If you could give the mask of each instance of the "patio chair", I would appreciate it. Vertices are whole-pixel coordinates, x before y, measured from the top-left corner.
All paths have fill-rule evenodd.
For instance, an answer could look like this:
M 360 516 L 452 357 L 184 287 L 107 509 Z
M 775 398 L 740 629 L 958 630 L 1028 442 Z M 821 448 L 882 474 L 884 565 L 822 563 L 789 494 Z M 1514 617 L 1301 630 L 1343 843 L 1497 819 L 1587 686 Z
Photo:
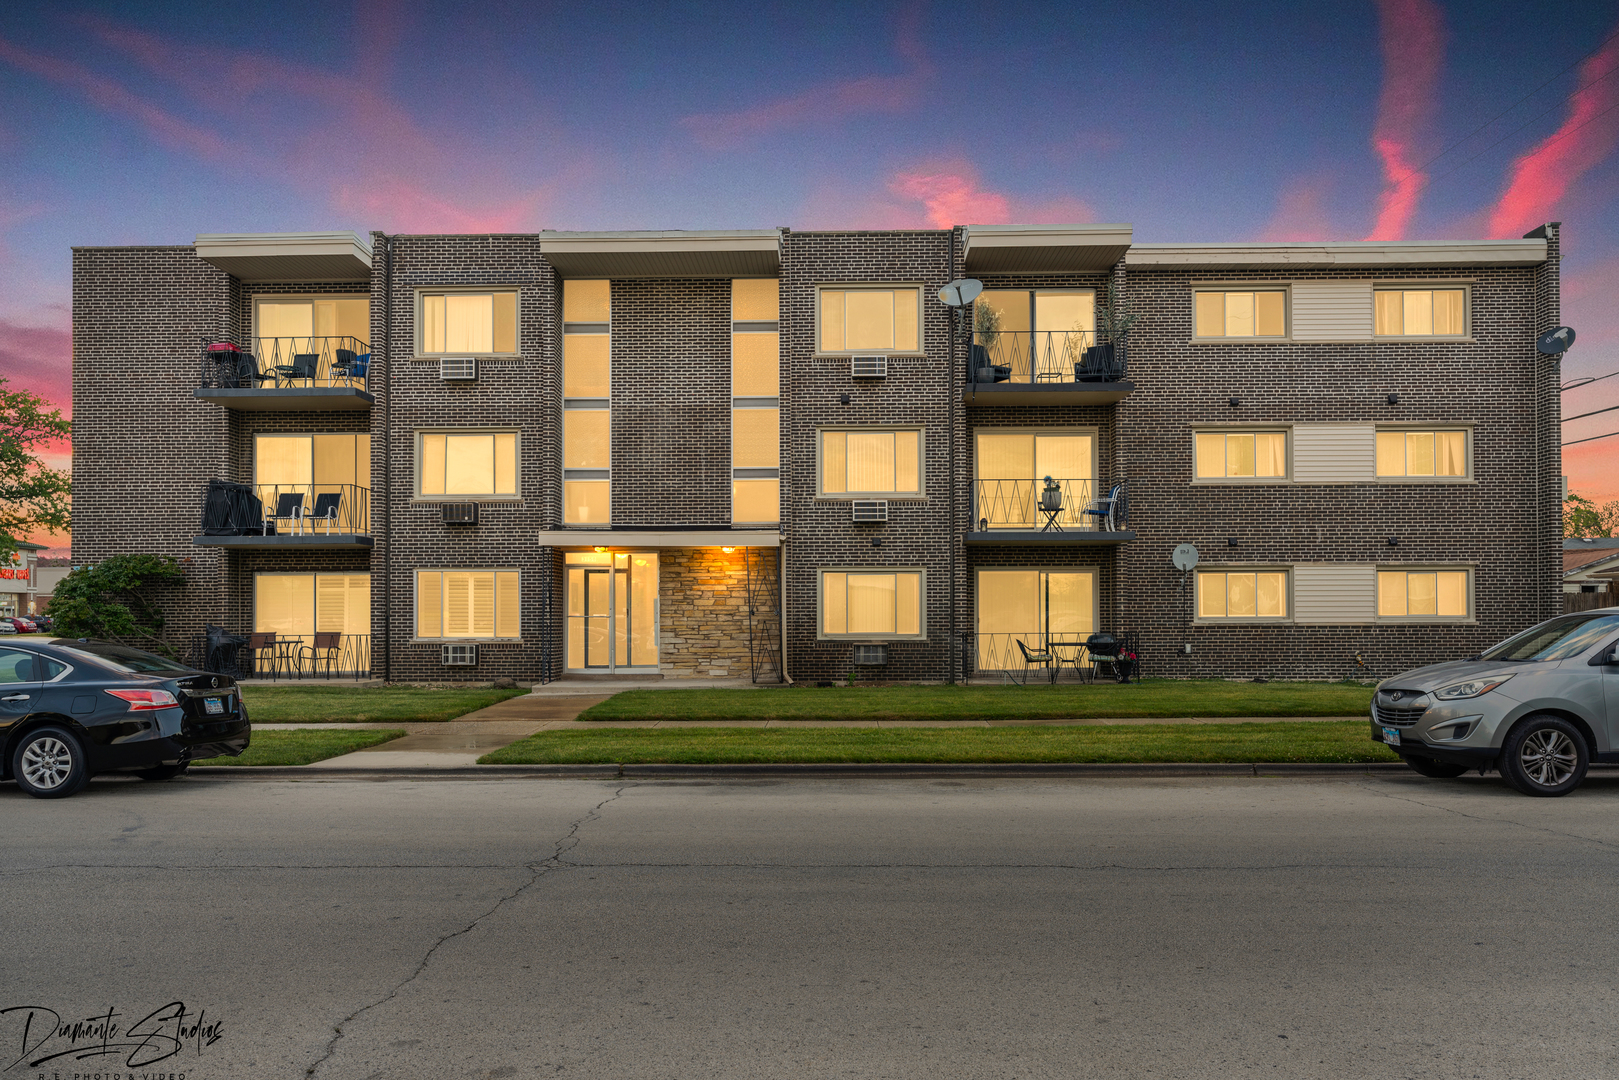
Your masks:
M 371 357 L 371 353 L 359 354 L 349 349 L 336 349 L 331 371 L 334 381 L 339 378 L 354 382 L 365 383 Z
M 333 526 L 337 524 L 342 500 L 342 492 L 317 493 L 312 513 L 305 516 L 304 520 L 311 522 L 311 530 L 324 521 L 328 536 L 332 531 Z
M 1126 481 L 1120 480 L 1111 487 L 1107 495 L 1094 500 L 1081 512 L 1094 519 L 1096 528 L 1108 532 L 1116 531 L 1119 515 L 1118 511 L 1122 511 Z
M 293 522 L 295 532 L 301 535 L 304 512 L 304 495 L 300 492 L 283 492 L 278 495 L 273 521 L 289 520 Z M 266 523 L 266 535 L 272 535 L 273 523 Z
M 297 653 L 297 669 L 301 675 L 303 668 L 303 662 L 306 657 L 311 661 L 311 672 L 318 673 L 324 664 L 327 676 L 332 677 L 341 648 L 341 634 L 334 632 L 318 632 L 313 635 L 314 643 L 310 646 L 299 646 Z
M 284 380 L 289 382 L 303 380 L 313 383 L 317 375 L 319 360 L 319 354 L 293 354 L 292 363 L 287 365 L 275 365 L 274 371 L 278 380 Z
M 1011 380 L 1011 367 L 1007 365 L 996 365 L 991 363 L 989 352 L 987 346 L 975 344 L 971 348 L 970 366 L 974 383 L 995 383 Z
M 272 632 L 260 632 L 249 635 L 248 648 L 251 654 L 249 665 L 254 675 L 261 675 L 266 667 L 273 677 L 289 659 L 285 646 L 291 643 L 279 641 L 276 634 Z
M 1024 659 L 1023 679 L 1019 685 L 1027 685 L 1030 671 L 1035 668 L 1043 669 L 1047 673 L 1048 677 L 1052 677 L 1052 666 L 1056 661 L 1054 655 L 1047 649 L 1040 649 L 1032 651 L 1021 639 L 1017 639 L 1016 643 Z

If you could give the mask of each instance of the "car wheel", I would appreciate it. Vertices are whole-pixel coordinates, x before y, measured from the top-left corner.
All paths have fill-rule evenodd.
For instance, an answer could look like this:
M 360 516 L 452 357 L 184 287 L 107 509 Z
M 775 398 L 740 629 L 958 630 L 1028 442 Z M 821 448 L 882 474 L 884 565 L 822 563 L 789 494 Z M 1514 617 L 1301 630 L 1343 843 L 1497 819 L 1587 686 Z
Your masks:
M 189 763 L 181 763 L 177 764 L 163 765 L 136 771 L 135 775 L 146 781 L 166 781 L 184 775 L 187 770 Z
M 37 798 L 60 798 L 70 796 L 83 788 L 90 779 L 83 749 L 76 736 L 61 727 L 43 727 L 28 733 L 20 740 L 13 753 L 12 764 L 13 775 L 22 790 Z
M 1503 744 L 1500 765 L 1503 778 L 1518 791 L 1531 796 L 1553 797 L 1565 795 L 1581 783 L 1589 766 L 1589 752 L 1584 736 L 1574 724 L 1560 717 L 1549 715 L 1535 715 L 1522 721 L 1511 730 Z
M 1446 762 L 1424 757 L 1408 756 L 1403 759 L 1408 766 L 1423 776 L 1434 778 L 1456 778 L 1468 771 L 1468 766 L 1451 762 Z

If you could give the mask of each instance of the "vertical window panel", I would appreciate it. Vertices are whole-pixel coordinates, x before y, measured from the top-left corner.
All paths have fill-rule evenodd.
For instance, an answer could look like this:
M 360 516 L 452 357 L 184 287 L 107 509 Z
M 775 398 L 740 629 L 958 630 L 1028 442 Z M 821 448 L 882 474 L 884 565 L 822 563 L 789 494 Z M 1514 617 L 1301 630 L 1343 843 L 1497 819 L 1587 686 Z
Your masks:
M 1254 436 L 1250 434 L 1229 434 L 1227 438 L 1227 477 L 1253 477 L 1255 468 L 1255 451 Z
M 495 485 L 492 491 L 496 494 L 517 494 L 516 474 L 517 462 L 516 444 L 517 440 L 516 433 L 498 433 L 494 436 L 495 446 L 495 459 L 494 463 Z
M 919 635 L 921 631 L 921 597 L 920 593 L 921 575 L 916 573 L 900 573 L 895 575 L 896 588 L 895 597 L 895 632 L 902 635 Z
M 1437 614 L 1443 617 L 1464 617 L 1468 616 L 1467 583 L 1468 575 L 1466 571 L 1441 571 L 1436 574 L 1437 582 Z
M 1254 319 L 1254 294 L 1250 292 L 1227 292 L 1225 296 L 1225 337 L 1253 337 L 1255 332 Z
M 494 637 L 495 615 L 495 574 L 490 571 L 467 574 L 470 597 L 470 612 L 471 632 L 474 637 Z
M 1398 336 L 1404 333 L 1403 293 L 1393 290 L 1380 290 L 1375 293 L 1375 334 L 1379 336 Z
M 1227 613 L 1226 592 L 1226 574 L 1203 572 L 1197 574 L 1198 608 L 1198 617 L 1225 617 Z
M 563 283 L 563 322 L 568 323 L 606 323 L 611 321 L 610 310 L 610 281 L 605 279 L 588 280 L 572 279 Z
M 1407 441 L 1406 452 L 1406 466 L 1407 476 L 1433 476 L 1435 467 L 1434 432 L 1409 432 L 1406 437 Z
M 732 409 L 732 428 L 733 468 L 779 467 L 780 456 L 779 445 L 780 409 Z
M 564 468 L 603 469 L 610 467 L 610 425 L 611 413 L 607 410 L 565 409 L 564 414 Z
M 826 352 L 837 352 L 845 350 L 845 293 L 833 290 L 824 290 L 820 293 L 821 313 L 821 351 Z
M 737 279 L 732 281 L 732 321 L 777 321 L 779 317 L 779 281 L 775 279 Z
M 1221 478 L 1226 476 L 1226 436 L 1219 433 L 1199 433 L 1195 436 L 1196 474 L 1199 478 Z
M 1409 572 L 1407 576 L 1406 592 L 1409 615 L 1437 615 L 1437 575 L 1429 572 Z
M 494 489 L 494 440 L 492 435 L 451 434 L 446 436 L 445 490 L 447 494 L 491 493 Z
M 847 448 L 848 432 L 822 432 L 822 493 L 827 494 L 843 494 L 849 491 L 847 480 Z
M 299 636 L 311 634 L 315 631 L 315 574 L 255 574 L 254 583 L 254 633 L 273 633 L 283 636 Z
M 1454 335 L 1459 336 L 1465 334 L 1465 290 L 1436 290 L 1433 294 L 1433 333 L 1437 335 Z
M 896 583 L 894 574 L 849 573 L 848 578 L 848 632 L 852 634 L 895 634 L 895 617 Z
M 1397 431 L 1379 431 L 1376 437 L 1376 465 L 1378 476 L 1402 476 L 1406 474 L 1405 455 L 1405 434 Z
M 1220 337 L 1225 335 L 1225 294 L 1216 292 L 1199 292 L 1195 294 L 1196 316 L 1195 334 L 1199 337 Z
M 564 397 L 605 398 L 610 397 L 610 337 L 606 334 L 563 334 Z
M 1451 476 L 1464 476 L 1466 472 L 1465 452 L 1466 438 L 1465 432 L 1459 431 L 1435 433 L 1436 475 Z
M 442 573 L 430 571 L 417 571 L 417 634 L 419 638 L 435 639 L 444 636 L 442 630 Z
M 504 571 L 495 573 L 496 583 L 496 595 L 495 599 L 496 615 L 495 637 L 513 639 L 520 638 L 519 573 L 515 571 Z
M 1255 475 L 1259 477 L 1285 477 L 1287 473 L 1286 458 L 1286 434 L 1281 431 L 1255 434 Z
M 850 432 L 848 436 L 848 490 L 855 492 L 884 492 L 894 490 L 894 434 L 890 432 Z
M 1227 589 L 1227 612 L 1230 617 L 1254 617 L 1257 613 L 1256 575 L 1252 573 L 1228 573 L 1226 577 Z
M 779 371 L 779 333 L 737 333 L 732 336 L 732 395 L 740 397 L 776 397 L 780 394 Z
M 920 473 L 919 450 L 920 432 L 896 432 L 895 439 L 895 475 L 894 488 L 896 492 L 920 492 Z
M 1261 292 L 1255 294 L 1255 332 L 1257 336 L 1274 337 L 1285 337 L 1285 292 Z
M 607 524 L 610 519 L 610 482 L 605 480 L 564 481 L 565 522 L 569 524 Z
M 762 524 L 780 522 L 780 483 L 779 479 L 740 479 L 733 481 L 732 521 L 741 523 Z
M 844 634 L 848 632 L 847 589 L 847 573 L 825 573 L 823 577 L 823 632 L 829 634 Z
M 1378 574 L 1378 612 L 1380 616 L 1403 616 L 1408 613 L 1407 598 L 1407 574 L 1403 571 L 1385 572 L 1381 570 Z
M 846 292 L 845 297 L 845 347 L 851 350 L 874 349 L 892 349 L 895 344 L 895 295 L 888 291 L 861 290 Z
M 1257 615 L 1263 617 L 1280 617 L 1286 615 L 1286 575 L 1281 573 L 1258 573 L 1256 577 L 1256 593 Z
M 919 316 L 916 290 L 900 290 L 892 293 L 893 313 L 892 348 L 898 351 L 916 352 L 920 349 L 918 320 Z
M 1433 315 L 1433 292 L 1426 290 L 1419 291 L 1407 291 L 1403 293 L 1403 304 L 1404 310 L 1403 333 L 1408 336 L 1419 335 L 1428 336 L 1434 334 Z

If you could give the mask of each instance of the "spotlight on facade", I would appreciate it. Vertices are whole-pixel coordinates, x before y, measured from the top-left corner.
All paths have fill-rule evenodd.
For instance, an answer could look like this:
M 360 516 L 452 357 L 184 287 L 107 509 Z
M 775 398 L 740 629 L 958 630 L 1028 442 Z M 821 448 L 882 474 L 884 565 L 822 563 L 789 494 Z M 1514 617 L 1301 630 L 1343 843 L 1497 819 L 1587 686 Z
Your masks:
M 722 547 L 722 552 L 726 554 L 734 553 L 735 549 L 734 547 Z

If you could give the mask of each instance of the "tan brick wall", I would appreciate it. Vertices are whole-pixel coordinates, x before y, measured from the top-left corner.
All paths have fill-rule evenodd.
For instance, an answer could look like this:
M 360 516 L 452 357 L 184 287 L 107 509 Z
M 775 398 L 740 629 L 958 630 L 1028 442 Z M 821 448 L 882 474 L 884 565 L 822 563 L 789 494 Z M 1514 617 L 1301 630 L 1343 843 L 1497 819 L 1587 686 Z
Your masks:
M 729 555 L 716 548 L 671 549 L 660 552 L 660 600 L 661 616 L 660 669 L 665 676 L 722 676 L 745 677 L 751 674 L 747 580 L 744 552 L 739 548 Z M 774 559 L 777 552 L 769 551 L 768 558 Z

